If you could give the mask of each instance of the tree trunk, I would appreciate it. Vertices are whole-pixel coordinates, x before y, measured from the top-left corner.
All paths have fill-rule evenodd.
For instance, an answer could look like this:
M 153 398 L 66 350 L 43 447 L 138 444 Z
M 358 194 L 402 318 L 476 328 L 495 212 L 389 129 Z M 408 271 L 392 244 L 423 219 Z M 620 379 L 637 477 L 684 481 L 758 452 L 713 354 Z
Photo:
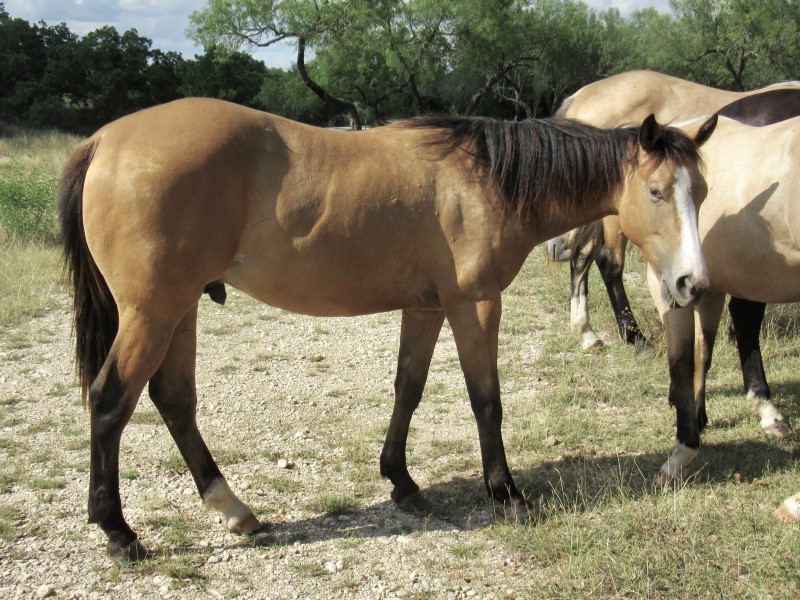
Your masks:
M 362 123 L 356 107 L 351 101 L 344 99 L 332 96 L 317 83 L 311 79 L 307 71 L 305 63 L 305 39 L 301 36 L 298 40 L 298 47 L 297 68 L 303 82 L 308 87 L 333 110 L 347 114 L 350 122 L 350 127 L 354 130 L 362 130 Z

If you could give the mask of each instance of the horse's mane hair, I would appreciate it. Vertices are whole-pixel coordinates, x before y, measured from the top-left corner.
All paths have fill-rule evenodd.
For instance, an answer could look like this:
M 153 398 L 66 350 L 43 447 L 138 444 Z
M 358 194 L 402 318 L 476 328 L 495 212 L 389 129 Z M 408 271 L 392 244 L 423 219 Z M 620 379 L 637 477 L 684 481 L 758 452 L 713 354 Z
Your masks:
M 397 123 L 399 127 L 431 130 L 429 144 L 440 149 L 443 157 L 459 149 L 474 157 L 473 169 L 488 180 L 497 191 L 504 206 L 516 212 L 522 220 L 531 222 L 535 216 L 547 214 L 557 208 L 575 213 L 588 202 L 617 193 L 622 184 L 626 165 L 636 166 L 638 127 L 600 129 L 575 120 L 559 118 L 513 122 L 471 117 L 424 116 Z M 699 152 L 694 142 L 677 130 L 667 129 L 648 160 L 653 169 L 669 158 L 680 164 L 699 160 Z

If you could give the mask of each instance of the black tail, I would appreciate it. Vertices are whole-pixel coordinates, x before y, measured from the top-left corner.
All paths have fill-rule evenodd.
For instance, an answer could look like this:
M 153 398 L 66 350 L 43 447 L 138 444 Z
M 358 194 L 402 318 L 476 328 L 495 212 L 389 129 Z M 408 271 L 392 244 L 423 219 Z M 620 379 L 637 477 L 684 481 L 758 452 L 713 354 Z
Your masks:
M 116 304 L 105 281 L 88 249 L 83 222 L 83 193 L 85 176 L 94 156 L 97 140 L 89 140 L 81 145 L 72 156 L 64 169 L 58 192 L 60 228 L 65 260 L 65 271 L 72 282 L 74 294 L 73 325 L 76 342 L 76 367 L 83 394 L 83 401 L 87 400 L 89 388 L 96 377 L 107 357 L 118 329 L 118 313 Z

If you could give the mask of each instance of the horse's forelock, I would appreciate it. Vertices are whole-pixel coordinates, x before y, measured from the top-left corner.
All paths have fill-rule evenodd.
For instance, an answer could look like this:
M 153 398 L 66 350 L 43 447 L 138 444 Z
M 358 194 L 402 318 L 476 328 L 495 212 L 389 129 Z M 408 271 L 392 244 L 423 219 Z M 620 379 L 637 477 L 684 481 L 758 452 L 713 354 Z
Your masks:
M 648 154 L 648 166 L 653 169 L 668 161 L 681 165 L 695 163 L 702 168 L 702 159 L 697 144 L 683 132 L 672 127 L 665 127 L 661 137 L 654 147 Z

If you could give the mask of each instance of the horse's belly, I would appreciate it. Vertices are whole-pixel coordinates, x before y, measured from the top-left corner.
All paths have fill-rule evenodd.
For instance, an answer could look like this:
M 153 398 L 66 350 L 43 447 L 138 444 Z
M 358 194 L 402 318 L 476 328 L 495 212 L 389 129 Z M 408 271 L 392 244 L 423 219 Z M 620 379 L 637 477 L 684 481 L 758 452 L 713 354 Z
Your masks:
M 225 282 L 267 304 L 293 312 L 317 316 L 352 316 L 390 311 L 430 303 L 423 293 L 425 286 L 418 277 L 395 265 L 387 265 L 382 269 L 375 269 L 367 265 L 343 264 L 339 266 L 312 261 L 290 260 L 276 264 L 268 261 L 246 261 L 236 260 L 223 278 Z

